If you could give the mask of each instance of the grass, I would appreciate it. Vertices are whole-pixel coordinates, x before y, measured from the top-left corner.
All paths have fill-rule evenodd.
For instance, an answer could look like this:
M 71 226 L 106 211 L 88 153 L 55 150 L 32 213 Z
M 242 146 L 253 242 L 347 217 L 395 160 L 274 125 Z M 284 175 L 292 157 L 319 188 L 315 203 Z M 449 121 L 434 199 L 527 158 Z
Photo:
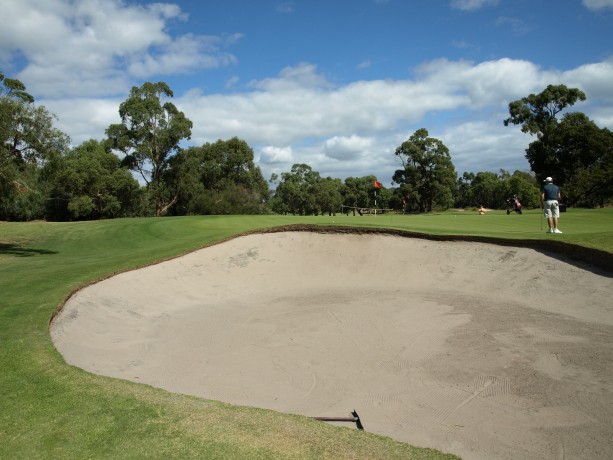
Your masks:
M 0 223 L 0 458 L 361 458 L 446 459 L 454 457 L 429 449 L 420 449 L 380 436 L 332 426 L 306 418 L 253 408 L 241 407 L 168 392 L 143 385 L 94 375 L 67 365 L 52 344 L 48 330 L 49 321 L 55 311 L 72 292 L 88 283 L 116 272 L 167 259 L 244 232 L 289 224 L 346 225 L 358 227 L 382 227 L 442 235 L 473 235 L 508 239 L 543 240 L 552 238 L 613 253 L 613 210 L 571 210 L 561 217 L 562 235 L 547 235 L 540 228 L 540 214 L 536 211 L 507 216 L 504 212 L 492 212 L 480 217 L 474 212 L 451 212 L 422 215 L 334 216 L 305 217 L 283 216 L 222 216 L 109 220 L 105 221 L 68 223 Z

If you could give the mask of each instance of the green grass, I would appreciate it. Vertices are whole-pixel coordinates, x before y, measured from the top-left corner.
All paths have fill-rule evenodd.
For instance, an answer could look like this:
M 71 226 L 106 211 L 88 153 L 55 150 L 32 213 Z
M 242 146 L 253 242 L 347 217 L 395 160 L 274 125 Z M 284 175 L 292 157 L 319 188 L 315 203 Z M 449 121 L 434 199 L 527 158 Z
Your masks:
M 0 223 L 0 458 L 370 458 L 454 458 L 432 450 L 418 449 L 390 439 L 314 421 L 307 418 L 173 394 L 147 386 L 94 375 L 67 365 L 53 346 L 48 331 L 49 321 L 55 311 L 72 292 L 88 283 L 116 272 L 170 258 L 243 232 L 290 224 L 344 225 L 391 228 L 443 235 L 474 235 L 499 238 L 544 240 L 553 238 L 570 243 L 613 252 L 613 210 L 572 210 L 562 215 L 561 225 L 564 235 L 547 235 L 540 228 L 540 213 L 533 211 L 520 216 L 494 212 L 479 217 L 475 212 L 452 212 L 421 215 L 338 216 L 333 217 L 247 216 L 131 219 L 70 223 Z

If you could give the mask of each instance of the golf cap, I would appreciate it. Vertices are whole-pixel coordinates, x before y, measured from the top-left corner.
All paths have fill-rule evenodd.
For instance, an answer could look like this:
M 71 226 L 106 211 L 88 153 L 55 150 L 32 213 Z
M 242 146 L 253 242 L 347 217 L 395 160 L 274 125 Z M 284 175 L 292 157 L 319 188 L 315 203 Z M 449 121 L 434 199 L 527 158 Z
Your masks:
M 546 182 L 553 182 L 552 177 L 548 177 L 543 181 Z

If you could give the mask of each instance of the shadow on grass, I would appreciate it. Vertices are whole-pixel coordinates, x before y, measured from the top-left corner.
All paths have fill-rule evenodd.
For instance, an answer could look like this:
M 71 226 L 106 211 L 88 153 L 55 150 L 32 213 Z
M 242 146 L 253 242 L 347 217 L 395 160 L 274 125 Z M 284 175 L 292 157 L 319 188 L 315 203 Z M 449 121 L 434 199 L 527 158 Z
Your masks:
M 52 251 L 40 249 L 29 248 L 23 247 L 19 245 L 13 244 L 0 243 L 0 255 L 10 255 L 18 257 L 30 257 L 40 255 L 48 255 L 57 254 L 57 251 Z

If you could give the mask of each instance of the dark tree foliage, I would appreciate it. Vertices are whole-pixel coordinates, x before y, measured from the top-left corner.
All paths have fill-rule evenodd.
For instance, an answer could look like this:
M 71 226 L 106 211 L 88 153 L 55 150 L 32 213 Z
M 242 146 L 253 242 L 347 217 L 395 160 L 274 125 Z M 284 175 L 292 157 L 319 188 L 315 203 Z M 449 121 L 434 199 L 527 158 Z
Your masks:
M 527 133 L 541 137 L 547 134 L 550 128 L 554 128 L 557 123 L 557 114 L 579 101 L 584 101 L 587 97 L 582 91 L 576 88 L 568 88 L 564 85 L 548 85 L 544 91 L 538 94 L 532 94 L 517 101 L 514 101 L 509 104 L 509 109 L 510 117 L 503 121 L 505 126 L 511 124 L 521 125 L 522 132 Z
M 312 169 L 309 165 L 303 164 L 294 164 L 290 172 L 282 173 L 280 181 L 277 185 L 272 205 L 275 212 L 284 214 L 289 213 L 296 215 L 311 215 L 318 212 L 318 207 L 314 197 L 310 192 L 317 182 L 321 180 L 320 174 Z
M 174 183 L 179 193 L 172 213 L 179 214 L 258 214 L 266 212 L 265 205 L 269 197 L 268 185 L 254 161 L 254 152 L 245 141 L 235 137 L 228 140 L 219 140 L 214 143 L 207 143 L 200 147 L 191 147 L 182 151 L 171 160 L 171 167 L 167 175 L 167 183 Z
M 395 154 L 401 161 L 404 168 L 396 171 L 392 180 L 399 185 L 404 195 L 409 197 L 419 208 L 419 212 L 430 212 L 436 206 L 442 209 L 448 209 L 453 203 L 453 193 L 457 176 L 447 147 L 439 140 L 428 136 L 428 131 L 422 128 L 418 130 L 406 141 L 396 149 Z
M 47 218 L 55 221 L 78 220 L 87 220 L 131 216 L 137 214 L 139 207 L 140 187 L 127 168 L 122 168 L 119 158 L 101 143 L 95 140 L 90 140 L 61 157 L 56 158 L 44 166 L 43 173 L 48 187 L 47 196 Z
M 361 208 L 375 208 L 375 198 L 377 208 L 386 208 L 390 206 L 390 200 L 392 196 L 391 192 L 384 187 L 375 190 L 374 184 L 376 177 L 372 175 L 360 177 L 349 177 L 345 179 L 344 186 L 342 190 L 343 204 L 346 206 Z
M 567 204 L 590 207 L 602 206 L 611 201 L 613 197 L 613 133 L 605 128 L 600 128 L 583 113 L 578 112 L 565 115 L 554 131 L 549 136 L 545 154 L 532 157 L 534 144 L 529 147 L 527 154 L 532 158 L 535 165 L 540 161 L 536 168 L 542 171 L 550 171 L 552 176 L 556 178 L 556 182 L 562 185 L 565 198 Z
M 482 205 L 492 209 L 503 209 L 507 207 L 507 199 L 516 195 L 525 208 L 535 208 L 540 206 L 539 189 L 535 176 L 527 172 L 515 171 L 512 175 L 503 169 L 497 173 L 489 172 L 465 173 L 458 179 L 455 206 L 460 207 L 478 207 Z
M 5 78 L 4 74 L 0 73 L 0 220 L 28 220 L 44 218 L 45 195 L 39 183 L 39 166 L 68 150 L 69 137 L 53 126 L 55 117 L 42 106 L 34 106 L 34 99 L 26 90 L 25 85 L 18 80 Z
M 613 176 L 612 139 L 610 130 L 600 128 L 581 112 L 566 113 L 559 121 L 557 116 L 561 111 L 586 98 L 583 92 L 575 88 L 568 88 L 564 85 L 550 85 L 539 95 L 532 94 L 527 97 L 509 104 L 510 117 L 503 122 L 507 127 L 510 123 L 521 125 L 523 132 L 537 135 L 537 139 L 526 148 L 526 156 L 532 170 L 541 182 L 546 176 L 552 176 L 555 182 L 562 187 L 564 199 L 568 205 L 591 206 L 602 206 L 613 200 Z

